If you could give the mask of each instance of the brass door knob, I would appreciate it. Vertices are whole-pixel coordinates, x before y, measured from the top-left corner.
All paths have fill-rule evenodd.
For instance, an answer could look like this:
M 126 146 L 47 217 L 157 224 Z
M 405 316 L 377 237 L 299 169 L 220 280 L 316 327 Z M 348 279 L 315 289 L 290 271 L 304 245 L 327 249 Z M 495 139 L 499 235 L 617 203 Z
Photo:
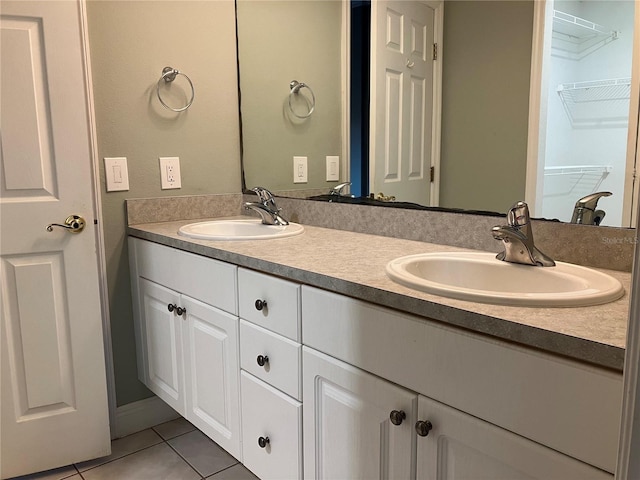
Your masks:
M 48 232 L 52 232 L 54 227 L 60 227 L 65 229 L 71 233 L 79 233 L 85 228 L 86 222 L 84 218 L 78 215 L 71 215 L 66 218 L 63 224 L 52 223 L 47 226 L 46 229 Z

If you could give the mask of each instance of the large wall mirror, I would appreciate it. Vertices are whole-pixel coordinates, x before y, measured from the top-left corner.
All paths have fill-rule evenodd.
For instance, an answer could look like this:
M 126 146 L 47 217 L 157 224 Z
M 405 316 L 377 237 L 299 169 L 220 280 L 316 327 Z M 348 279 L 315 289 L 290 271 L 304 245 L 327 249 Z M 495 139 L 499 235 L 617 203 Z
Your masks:
M 597 205 L 606 212 L 602 226 L 631 226 L 638 119 L 637 64 L 633 66 L 635 2 L 631 0 L 560 1 L 489 1 L 237 0 L 238 47 L 245 190 L 259 185 L 288 196 L 317 196 L 348 180 L 356 197 L 381 194 L 401 202 L 449 208 L 503 212 L 516 200 L 527 199 L 536 216 L 570 221 L 575 201 L 594 192 L 610 191 Z

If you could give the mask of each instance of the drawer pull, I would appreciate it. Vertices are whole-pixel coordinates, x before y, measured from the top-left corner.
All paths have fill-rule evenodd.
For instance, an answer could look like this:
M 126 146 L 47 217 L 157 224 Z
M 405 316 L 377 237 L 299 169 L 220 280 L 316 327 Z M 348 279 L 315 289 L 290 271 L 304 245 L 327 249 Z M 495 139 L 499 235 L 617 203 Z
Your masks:
M 258 355 L 257 358 L 257 364 L 262 367 L 266 365 L 265 364 L 269 363 L 269 357 L 266 355 Z
M 393 410 L 390 414 L 390 420 L 395 426 L 401 425 L 406 418 L 406 416 L 405 412 L 401 410 L 402 411 Z
M 269 437 L 264 437 L 260 436 L 258 440 L 258 444 L 260 447 L 261 448 L 266 448 L 267 445 L 270 444 L 270 440 Z
M 255 302 L 255 306 L 256 310 L 261 311 L 266 308 L 267 308 L 267 302 L 266 300 L 258 299 Z
M 178 309 L 177 305 L 173 304 L 168 304 L 167 307 L 169 312 L 173 312 L 177 307 Z
M 424 437 L 428 436 L 429 432 L 432 430 L 433 426 L 431 422 L 427 420 L 428 421 L 426 421 L 418 420 L 415 425 L 415 429 L 418 435 Z

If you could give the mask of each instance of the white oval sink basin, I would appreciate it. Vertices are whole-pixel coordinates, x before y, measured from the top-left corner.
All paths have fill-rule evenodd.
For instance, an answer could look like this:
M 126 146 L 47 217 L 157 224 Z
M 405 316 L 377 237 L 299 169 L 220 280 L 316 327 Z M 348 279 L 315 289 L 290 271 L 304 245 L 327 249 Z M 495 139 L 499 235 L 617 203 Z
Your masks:
M 515 264 L 497 260 L 494 253 L 474 252 L 439 252 L 400 257 L 388 263 L 386 268 L 387 274 L 392 280 L 409 287 L 429 293 L 457 299 L 502 305 L 548 307 L 586 306 L 607 303 L 618 299 L 624 295 L 624 289 L 618 280 L 606 274 L 585 267 L 556 261 L 556 267 L 539 267 Z
M 191 238 L 209 240 L 248 240 L 271 239 L 288 237 L 300 234 L 304 231 L 304 227 L 299 224 L 291 223 L 285 226 L 275 225 L 268 225 L 262 224 L 260 219 L 223 219 L 217 220 L 193 223 L 183 226 L 179 229 L 178 234 Z

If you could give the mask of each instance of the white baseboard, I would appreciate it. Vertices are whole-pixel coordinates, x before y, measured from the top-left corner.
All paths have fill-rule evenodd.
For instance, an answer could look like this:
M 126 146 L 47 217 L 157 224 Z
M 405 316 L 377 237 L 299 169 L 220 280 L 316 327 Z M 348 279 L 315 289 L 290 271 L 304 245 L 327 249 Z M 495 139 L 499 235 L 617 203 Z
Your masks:
M 156 425 L 178 418 L 180 415 L 157 396 L 153 396 L 148 398 L 121 406 L 116 409 L 115 422 L 115 428 L 112 430 L 113 438 L 118 438 L 141 431 Z

